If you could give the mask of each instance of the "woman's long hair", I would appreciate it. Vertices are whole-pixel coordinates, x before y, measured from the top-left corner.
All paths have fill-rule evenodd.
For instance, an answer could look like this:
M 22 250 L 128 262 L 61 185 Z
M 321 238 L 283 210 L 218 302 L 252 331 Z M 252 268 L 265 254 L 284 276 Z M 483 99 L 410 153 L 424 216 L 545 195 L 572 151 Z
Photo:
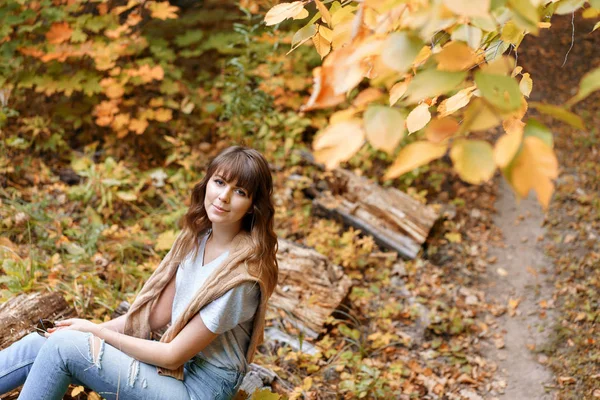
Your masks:
M 269 297 L 277 284 L 278 266 L 276 257 L 277 247 L 277 239 L 274 229 L 274 217 L 275 209 L 272 201 L 273 185 L 272 177 L 266 160 L 259 152 L 253 149 L 241 146 L 232 146 L 223 150 L 210 162 L 206 174 L 202 180 L 194 186 L 191 196 L 191 205 L 181 221 L 183 230 L 178 241 L 178 249 L 172 249 L 181 256 L 198 249 L 199 237 L 207 231 L 213 225 L 208 217 L 204 204 L 206 188 L 210 178 L 217 172 L 228 182 L 235 182 L 236 186 L 244 188 L 252 197 L 252 204 L 248 214 L 242 218 L 242 229 L 250 234 L 252 244 L 254 248 L 247 260 L 251 274 L 264 280 Z

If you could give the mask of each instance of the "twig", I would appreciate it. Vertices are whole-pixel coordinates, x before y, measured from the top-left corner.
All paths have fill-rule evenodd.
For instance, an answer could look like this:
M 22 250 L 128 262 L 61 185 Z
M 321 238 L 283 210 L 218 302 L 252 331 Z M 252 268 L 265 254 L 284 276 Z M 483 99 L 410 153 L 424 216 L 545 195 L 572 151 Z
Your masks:
M 575 31 L 574 18 L 574 10 L 572 13 L 572 22 L 571 20 L 572 26 L 572 37 L 571 44 L 566 54 L 565 53 L 565 58 L 563 63 L 561 66 L 561 68 L 565 66 L 569 54 L 574 45 L 574 35 Z

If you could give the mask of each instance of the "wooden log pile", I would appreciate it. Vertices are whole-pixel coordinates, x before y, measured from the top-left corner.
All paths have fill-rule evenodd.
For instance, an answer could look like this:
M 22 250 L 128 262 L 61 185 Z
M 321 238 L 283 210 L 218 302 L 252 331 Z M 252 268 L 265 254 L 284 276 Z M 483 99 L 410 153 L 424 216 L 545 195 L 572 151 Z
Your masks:
M 372 236 L 378 245 L 397 252 L 406 259 L 414 259 L 417 255 L 439 215 L 432 207 L 422 204 L 405 193 L 394 188 L 385 188 L 363 177 L 358 176 L 349 171 L 341 169 L 334 169 L 328 181 L 314 187 L 312 193 L 315 197 L 313 201 L 313 207 L 316 213 L 339 220 Z

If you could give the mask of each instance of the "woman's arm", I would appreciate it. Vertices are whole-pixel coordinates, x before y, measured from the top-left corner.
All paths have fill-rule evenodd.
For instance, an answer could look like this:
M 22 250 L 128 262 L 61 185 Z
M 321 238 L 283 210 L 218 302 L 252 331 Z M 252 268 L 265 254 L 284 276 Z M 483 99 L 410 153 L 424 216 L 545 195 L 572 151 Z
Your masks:
M 182 365 L 203 349 L 218 336 L 210 331 L 205 325 L 198 312 L 170 343 L 166 343 L 132 337 L 95 325 L 90 331 L 95 335 L 105 340 L 107 343 L 140 361 L 169 369 L 174 369 Z

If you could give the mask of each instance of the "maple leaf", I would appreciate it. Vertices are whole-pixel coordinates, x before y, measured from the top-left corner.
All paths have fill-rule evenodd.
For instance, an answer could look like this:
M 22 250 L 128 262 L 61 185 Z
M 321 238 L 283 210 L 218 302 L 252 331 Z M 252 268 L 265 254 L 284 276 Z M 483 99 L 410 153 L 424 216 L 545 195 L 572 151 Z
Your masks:
M 170 19 L 174 19 L 178 17 L 176 13 L 179 9 L 178 7 L 170 5 L 169 2 L 152 2 L 147 4 L 147 8 L 151 10 L 151 17 L 163 20 Z
M 70 39 L 73 31 L 67 22 L 60 23 L 53 23 L 51 27 L 46 34 L 46 37 L 49 43 L 54 44 L 59 44 L 64 42 Z

